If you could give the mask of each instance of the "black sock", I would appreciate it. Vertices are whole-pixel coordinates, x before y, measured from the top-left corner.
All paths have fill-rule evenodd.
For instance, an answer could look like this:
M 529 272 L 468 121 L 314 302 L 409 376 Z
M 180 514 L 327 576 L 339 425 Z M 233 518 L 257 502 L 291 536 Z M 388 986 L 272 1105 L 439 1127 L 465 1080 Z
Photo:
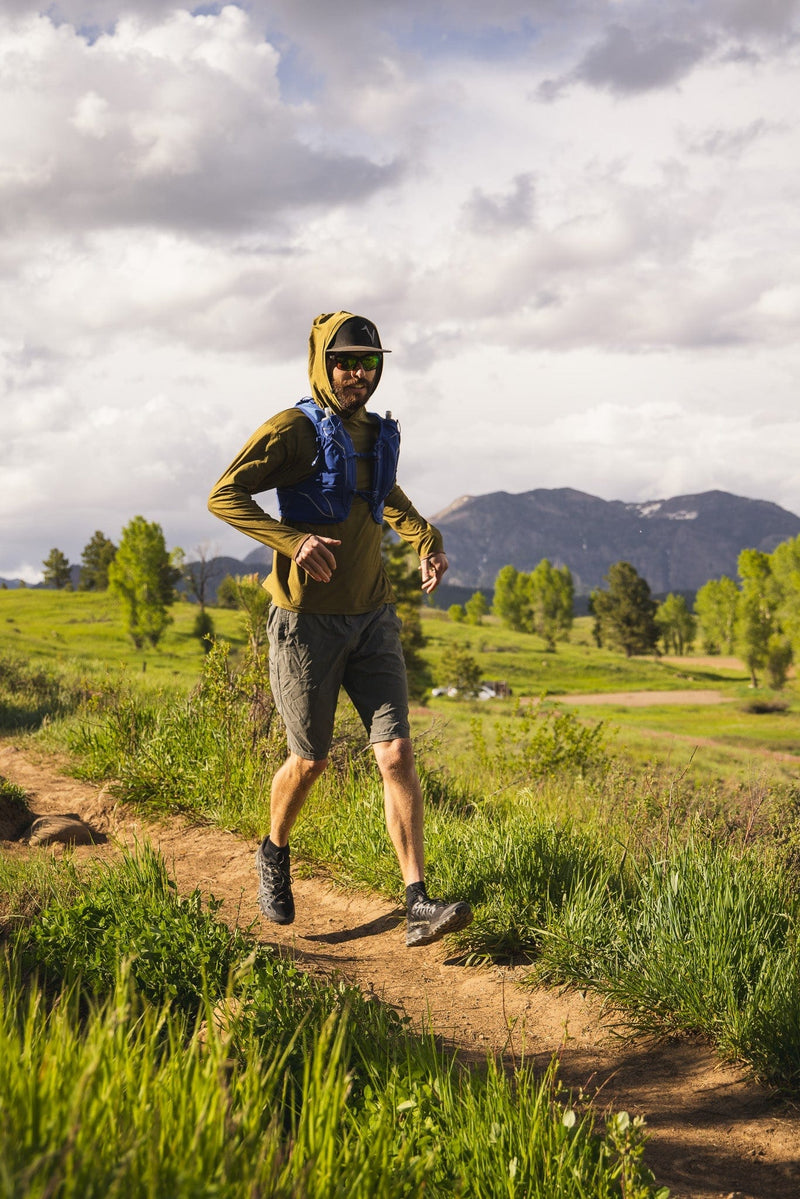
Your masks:
M 406 887 L 406 898 L 407 908 L 410 910 L 415 902 L 419 899 L 427 899 L 427 894 L 424 882 L 416 882 Z
M 289 852 L 289 846 L 279 847 L 275 846 L 267 836 L 262 843 L 262 850 L 266 858 L 276 861 L 283 861 Z

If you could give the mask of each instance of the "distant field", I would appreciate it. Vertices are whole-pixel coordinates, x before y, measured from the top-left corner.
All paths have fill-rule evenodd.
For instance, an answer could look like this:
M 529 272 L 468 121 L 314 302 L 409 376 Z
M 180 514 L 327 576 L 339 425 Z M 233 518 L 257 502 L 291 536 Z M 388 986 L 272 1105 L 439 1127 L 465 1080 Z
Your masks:
M 105 593 L 20 589 L 0 592 L 0 652 L 19 655 L 41 664 L 91 672 L 123 667 L 131 674 L 146 672 L 150 682 L 192 686 L 197 679 L 204 655 L 203 647 L 191 631 L 199 609 L 186 601 L 177 603 L 170 609 L 173 620 L 158 646 L 141 651 L 134 647 L 124 628 L 118 605 Z M 216 633 L 240 648 L 244 643 L 243 619 L 238 612 L 215 608 L 212 612 Z
M 514 691 L 512 700 L 469 701 L 436 697 L 413 715 L 415 732 L 435 729 L 447 755 L 468 772 L 472 746 L 472 722 L 477 720 L 484 730 L 513 717 L 519 698 L 542 698 L 548 703 L 563 702 L 562 697 L 584 696 L 574 710 L 583 721 L 604 722 L 614 747 L 640 765 L 651 764 L 680 771 L 690 761 L 693 775 L 702 780 L 747 781 L 755 777 L 795 779 L 800 762 L 800 703 L 794 681 L 781 694 L 778 702 L 788 704 L 785 711 L 758 714 L 745 710 L 756 694 L 770 703 L 773 697 L 763 688 L 754 694 L 746 671 L 737 659 L 687 655 L 677 658 L 631 658 L 594 645 L 591 617 L 577 619 L 570 642 L 559 645 L 556 653 L 547 653 L 539 637 L 508 631 L 491 617 L 478 627 L 452 623 L 444 614 L 424 612 L 423 625 L 428 641 L 426 652 L 436 680 L 446 677 L 447 658 L 456 646 L 465 646 L 481 665 L 483 679 L 508 681 Z M 646 707 L 636 704 L 634 694 L 646 692 L 680 693 L 680 703 L 655 704 L 650 696 Z M 587 696 L 632 693 L 630 703 L 591 703 Z M 690 701 L 692 690 L 705 700 L 705 692 L 716 691 L 724 702 L 712 705 Z
M 428 642 L 424 651 L 435 681 L 443 681 L 452 650 L 463 645 L 479 662 L 483 679 L 508 681 L 513 693 L 511 700 L 481 702 L 436 697 L 414 712 L 412 722 L 415 734 L 435 729 L 440 754 L 453 765 L 469 771 L 472 758 L 472 722 L 477 720 L 489 735 L 495 722 L 511 719 L 521 698 L 557 703 L 572 695 L 672 692 L 679 704 L 591 703 L 586 699 L 574 710 L 584 722 L 604 721 L 614 748 L 638 762 L 677 766 L 693 755 L 692 770 L 702 778 L 769 776 L 779 778 L 796 777 L 800 756 L 800 704 L 795 680 L 780 695 L 788 710 L 757 715 L 744 709 L 754 697 L 745 669 L 735 659 L 688 655 L 678 659 L 634 658 L 596 647 L 591 636 L 592 618 L 577 619 L 570 643 L 560 644 L 556 653 L 547 653 L 537 636 L 511 632 L 489 617 L 480 627 L 452 623 L 442 611 L 423 609 L 423 626 Z M 129 678 L 186 692 L 196 684 L 205 653 L 192 631 L 198 607 L 183 601 L 172 606 L 173 622 L 157 648 L 137 651 L 126 635 L 116 603 L 105 594 L 24 589 L 0 592 L 0 652 L 38 664 L 92 675 L 122 668 Z M 234 657 L 244 643 L 243 619 L 238 612 L 212 608 L 216 634 L 232 644 Z M 713 705 L 693 703 L 686 693 L 714 691 L 727 702 Z M 758 696 L 770 700 L 769 692 L 759 691 Z

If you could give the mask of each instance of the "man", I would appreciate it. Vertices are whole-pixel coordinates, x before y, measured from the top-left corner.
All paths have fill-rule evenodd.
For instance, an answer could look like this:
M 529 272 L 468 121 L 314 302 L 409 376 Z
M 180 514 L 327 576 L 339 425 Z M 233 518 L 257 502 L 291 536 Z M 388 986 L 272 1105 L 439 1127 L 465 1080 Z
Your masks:
M 395 481 L 399 441 L 397 422 L 367 412 L 365 406 L 380 381 L 385 355 L 375 324 L 365 318 L 342 311 L 315 318 L 309 341 L 309 376 L 312 395 L 260 427 L 211 491 L 210 511 L 274 550 L 272 571 L 265 584 L 273 600 L 269 615 L 270 678 L 275 701 L 286 726 L 289 756 L 272 781 L 269 834 L 256 852 L 260 908 L 267 918 L 283 925 L 293 922 L 295 910 L 291 888 L 289 834 L 312 786 L 327 766 L 339 690 L 343 685 L 364 723 L 383 780 L 387 826 L 406 886 L 408 947 L 428 944 L 471 923 L 470 905 L 429 899 L 424 884 L 423 800 L 409 733 L 407 683 L 391 586 L 383 566 L 381 543 L 383 519 L 420 554 L 422 589 L 428 594 L 436 588 L 448 567 L 440 533 L 419 515 Z M 280 520 L 269 517 L 251 497 L 272 488 L 277 491 Z

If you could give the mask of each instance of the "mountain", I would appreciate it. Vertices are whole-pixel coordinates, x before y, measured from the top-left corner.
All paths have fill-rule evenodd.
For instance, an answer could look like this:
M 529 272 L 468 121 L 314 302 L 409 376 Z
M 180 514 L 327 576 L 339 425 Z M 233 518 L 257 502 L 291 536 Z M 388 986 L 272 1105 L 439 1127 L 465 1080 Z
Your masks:
M 800 534 L 800 518 L 775 504 L 716 491 L 638 503 L 605 500 L 573 489 L 536 489 L 518 494 L 498 492 L 480 496 L 463 496 L 431 519 L 443 533 L 450 566 L 447 583 L 474 588 L 491 588 L 499 570 L 508 563 L 522 571 L 531 571 L 544 557 L 571 570 L 579 596 L 601 585 L 612 563 L 628 560 L 647 581 L 654 594 L 695 591 L 710 579 L 727 575 L 735 579 L 738 554 L 746 547 L 771 552 L 780 542 Z
M 572 489 L 536 489 L 516 494 L 497 492 L 479 496 L 463 496 L 431 519 L 443 532 L 450 567 L 445 584 L 435 594 L 439 606 L 462 601 L 478 588 L 491 592 L 498 572 L 507 563 L 522 571 L 530 571 L 544 558 L 571 569 L 577 595 L 585 595 L 602 584 L 609 567 L 619 560 L 629 561 L 648 582 L 653 593 L 693 592 L 710 579 L 727 575 L 736 579 L 738 554 L 746 547 L 770 552 L 781 542 L 800 534 L 800 517 L 774 504 L 717 491 L 638 503 L 606 500 Z M 268 574 L 273 552 L 258 543 L 241 559 L 220 556 L 207 563 L 209 598 L 213 601 L 218 584 L 227 575 Z M 0 586 L 17 587 L 20 580 L 0 580 Z M 78 567 L 72 567 L 76 587 Z

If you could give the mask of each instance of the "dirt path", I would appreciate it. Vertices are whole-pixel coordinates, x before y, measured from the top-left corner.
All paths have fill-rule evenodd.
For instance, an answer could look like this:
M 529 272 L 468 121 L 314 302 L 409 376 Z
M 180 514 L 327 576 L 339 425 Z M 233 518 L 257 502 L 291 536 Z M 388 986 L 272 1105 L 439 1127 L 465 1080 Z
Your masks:
M 145 836 L 160 847 L 182 892 L 198 887 L 223 901 L 222 917 L 245 926 L 256 920 L 259 938 L 296 958 L 301 967 L 328 975 L 337 973 L 406 1012 L 417 1026 L 428 1025 L 473 1060 L 483 1060 L 488 1052 L 504 1052 L 510 1061 L 523 1055 L 543 1067 L 558 1053 L 564 1082 L 597 1094 L 597 1105 L 645 1115 L 651 1135 L 646 1158 L 660 1181 L 671 1188 L 673 1199 L 796 1199 L 800 1193 L 800 1111 L 746 1081 L 742 1070 L 719 1064 L 709 1048 L 692 1041 L 619 1040 L 595 997 L 522 988 L 523 968 L 466 968 L 448 954 L 447 942 L 411 951 L 405 949 L 401 912 L 379 897 L 333 890 L 322 878 L 299 879 L 296 884 L 297 920 L 288 930 L 265 924 L 257 914 L 253 860 L 255 845 L 229 833 L 176 820 L 148 824 L 95 788 L 60 774 L 52 760 L 42 760 L 6 742 L 0 744 L 0 774 L 26 789 L 35 814 L 75 813 L 110 840 L 104 845 L 75 849 L 77 855 L 116 853 L 116 847 Z M 29 852 L 17 843 L 2 842 L 3 853 Z
M 693 705 L 705 706 L 725 703 L 736 702 L 735 697 L 726 696 L 717 690 L 703 689 L 694 690 L 686 689 L 671 691 L 635 691 L 608 693 L 597 692 L 566 695 L 550 695 L 545 698 L 556 702 L 578 706 L 585 705 L 618 705 L 630 707 L 639 707 L 663 705 Z

